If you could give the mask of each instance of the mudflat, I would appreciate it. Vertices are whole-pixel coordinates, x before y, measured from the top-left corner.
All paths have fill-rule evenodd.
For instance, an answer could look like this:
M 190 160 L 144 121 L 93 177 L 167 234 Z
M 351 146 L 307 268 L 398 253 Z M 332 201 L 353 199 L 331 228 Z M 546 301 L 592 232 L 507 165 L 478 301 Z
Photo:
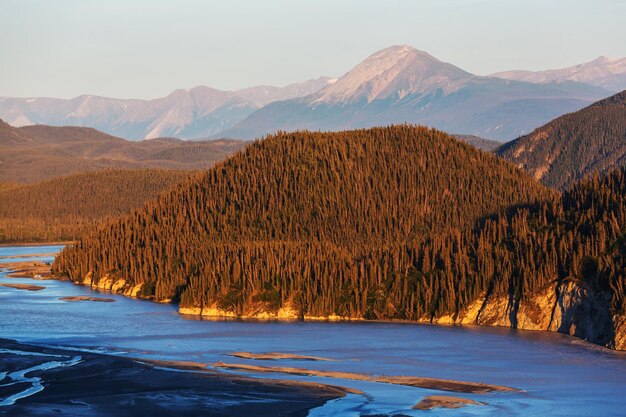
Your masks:
M 134 359 L 91 353 L 26 345 L 0 338 L 0 368 L 8 373 L 0 382 L 11 392 L 2 392 L 4 399 L 25 391 L 31 382 L 23 381 L 10 385 L 11 373 L 54 361 L 74 361 L 72 365 L 33 371 L 26 374 L 27 378 L 40 377 L 43 390 L 32 395 L 20 398 L 12 405 L 0 406 L 0 414 L 11 417 L 60 415 L 69 416 L 113 416 L 117 417 L 146 416 L 156 417 L 175 416 L 189 417 L 201 415 L 211 417 L 224 416 L 243 417 L 306 416 L 309 410 L 323 405 L 326 401 L 344 396 L 347 391 L 339 387 L 290 381 L 273 381 L 226 374 L 213 370 L 195 372 L 181 369 L 172 370 Z M 172 367 L 176 363 L 166 363 Z

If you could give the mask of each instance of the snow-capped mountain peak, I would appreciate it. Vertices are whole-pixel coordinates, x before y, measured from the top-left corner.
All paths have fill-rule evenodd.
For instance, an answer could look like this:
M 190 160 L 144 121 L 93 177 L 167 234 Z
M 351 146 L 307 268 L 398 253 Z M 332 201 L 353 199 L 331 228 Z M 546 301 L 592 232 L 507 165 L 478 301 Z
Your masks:
M 386 48 L 371 55 L 335 82 L 321 90 L 315 95 L 313 101 L 326 103 L 359 101 L 365 99 L 368 103 L 378 99 L 386 99 L 390 97 L 401 98 L 408 94 L 429 92 L 434 88 L 441 88 L 446 91 L 453 90 L 458 81 L 469 79 L 472 75 L 450 64 L 445 63 L 438 60 L 427 53 L 406 45 L 399 45 Z

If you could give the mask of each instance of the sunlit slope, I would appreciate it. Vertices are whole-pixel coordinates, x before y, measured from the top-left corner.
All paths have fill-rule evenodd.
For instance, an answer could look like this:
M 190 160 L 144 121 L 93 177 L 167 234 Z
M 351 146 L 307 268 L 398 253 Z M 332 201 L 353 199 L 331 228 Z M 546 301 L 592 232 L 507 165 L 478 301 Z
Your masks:
M 125 280 L 126 286 L 144 285 L 144 293 L 160 300 L 180 298 L 182 306 L 218 308 L 238 315 L 289 308 L 301 315 L 416 319 L 459 309 L 479 295 L 483 288 L 473 279 L 468 255 L 450 255 L 460 243 L 452 239 L 485 215 L 519 203 L 537 202 L 553 194 L 510 164 L 435 130 L 409 126 L 392 127 L 331 133 L 301 132 L 277 135 L 255 143 L 206 173 L 203 177 L 152 202 L 142 209 L 82 238 L 78 246 L 64 250 L 54 268 L 82 281 L 89 272 L 95 284 L 103 277 Z M 450 269 L 453 256 L 455 262 L 467 263 L 460 274 Z
M 79 174 L 54 179 L 30 185 L 0 186 L 0 242 L 27 242 L 73 240 L 106 219 L 130 213 L 132 209 L 142 207 L 147 200 L 151 199 L 183 182 L 192 173 L 180 171 L 154 170 L 106 170 Z

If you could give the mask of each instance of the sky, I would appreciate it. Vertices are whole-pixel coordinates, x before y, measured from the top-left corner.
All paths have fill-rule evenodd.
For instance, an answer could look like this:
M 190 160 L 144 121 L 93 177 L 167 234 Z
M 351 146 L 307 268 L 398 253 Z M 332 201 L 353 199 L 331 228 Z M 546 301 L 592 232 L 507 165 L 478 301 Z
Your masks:
M 0 0 L 0 96 L 41 96 L 67 98 L 88 94 L 122 98 L 153 98 L 167 95 L 174 90 L 202 85 L 229 90 L 264 84 L 280 86 L 324 75 L 338 77 L 376 51 L 393 45 L 408 44 L 475 74 L 484 75 L 503 70 L 520 69 L 536 70 L 558 68 L 589 61 L 599 56 L 626 57 L 626 0 L 244 0 Z

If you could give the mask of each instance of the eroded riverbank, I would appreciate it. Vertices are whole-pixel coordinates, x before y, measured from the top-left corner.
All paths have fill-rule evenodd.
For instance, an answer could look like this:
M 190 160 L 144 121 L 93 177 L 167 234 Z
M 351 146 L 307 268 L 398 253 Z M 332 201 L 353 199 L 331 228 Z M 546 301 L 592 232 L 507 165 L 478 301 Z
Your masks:
M 472 381 L 518 388 L 524 391 L 480 394 L 457 393 L 452 396 L 473 401 L 456 410 L 444 409 L 440 397 L 446 394 L 442 391 L 364 380 L 353 380 L 314 375 L 274 374 L 251 371 L 237 374 L 243 377 L 287 379 L 315 384 L 340 385 L 365 394 L 348 394 L 309 411 L 309 417 L 345 416 L 349 417 L 406 415 L 416 417 L 423 415 L 436 416 L 507 416 L 546 415 L 561 417 L 596 415 L 607 417 L 624 417 L 626 410 L 622 394 L 626 386 L 626 356 L 557 333 L 523 332 L 502 328 L 465 326 L 461 327 L 365 322 L 254 321 L 231 319 L 192 320 L 188 317 L 179 315 L 175 305 L 154 303 L 114 294 L 106 294 L 114 303 L 69 303 L 59 300 L 65 296 L 91 297 L 104 295 L 89 287 L 56 280 L 36 281 L 47 289 L 35 292 L 0 289 L 0 326 L 4 336 L 24 342 L 55 347 L 67 347 L 80 356 L 94 351 L 146 360 L 201 364 L 203 369 L 219 361 L 244 365 L 270 365 L 282 368 L 295 367 L 328 372 L 381 376 L 411 375 L 457 381 Z M 0 271 L 0 283 L 33 283 L 26 278 L 6 278 L 6 272 Z M 429 397 L 432 408 L 428 411 L 412 408 Z M 298 357 L 327 358 L 333 361 L 304 361 Z M 238 352 L 248 352 L 250 359 L 226 355 Z M 255 358 L 267 357 L 267 352 L 274 353 L 270 363 Z M 171 367 L 171 363 L 159 362 L 156 366 Z M 450 406 L 463 401 L 455 399 Z

